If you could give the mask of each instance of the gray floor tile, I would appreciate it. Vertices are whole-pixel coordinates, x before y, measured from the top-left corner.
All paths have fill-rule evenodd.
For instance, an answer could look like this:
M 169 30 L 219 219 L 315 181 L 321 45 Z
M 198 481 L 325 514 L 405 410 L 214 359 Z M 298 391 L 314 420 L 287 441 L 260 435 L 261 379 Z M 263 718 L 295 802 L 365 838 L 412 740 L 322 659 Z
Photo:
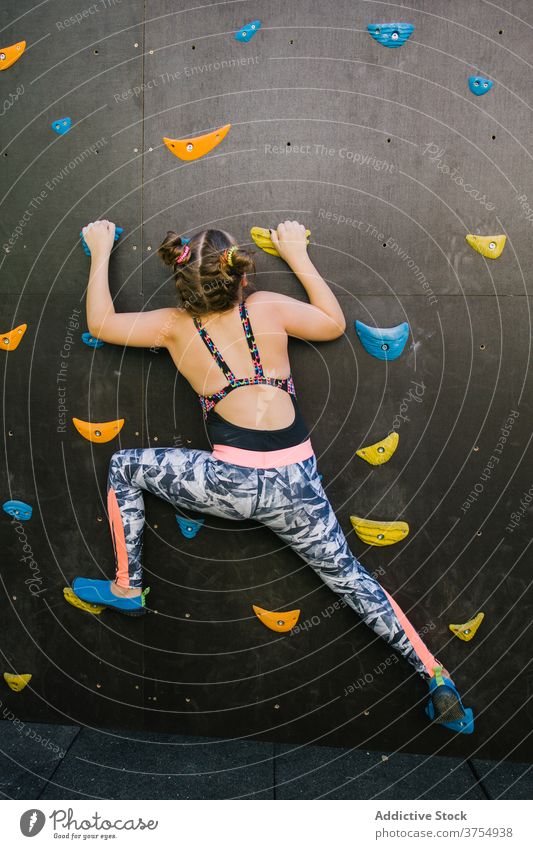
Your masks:
M 276 799 L 310 799 L 322 797 L 332 799 L 455 799 L 459 797 L 471 799 L 485 798 L 466 762 L 458 758 L 421 756 L 409 754 L 394 754 L 324 747 L 294 747 L 276 745 Z
M 273 745 L 265 743 L 198 738 L 162 734 L 82 730 L 68 757 L 54 776 L 54 783 L 49 784 L 42 798 L 67 798 L 212 799 L 246 798 L 261 799 L 273 798 Z
M 37 799 L 49 779 L 63 759 L 67 750 L 79 732 L 78 726 L 66 726 L 43 724 L 2 721 L 0 725 L 0 792 L 4 798 L 17 799 Z
M 506 799 L 533 799 L 533 764 L 519 763 L 507 761 L 497 762 L 489 760 L 473 759 L 472 763 L 490 798 L 495 799 L 499 798 Z

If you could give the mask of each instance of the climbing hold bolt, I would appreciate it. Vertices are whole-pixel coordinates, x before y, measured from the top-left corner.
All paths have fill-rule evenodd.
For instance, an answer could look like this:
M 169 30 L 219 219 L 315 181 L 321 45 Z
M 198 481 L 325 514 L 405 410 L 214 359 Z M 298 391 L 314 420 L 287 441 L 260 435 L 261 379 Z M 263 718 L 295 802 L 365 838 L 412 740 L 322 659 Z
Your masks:
M 176 520 L 181 532 L 185 538 L 190 539 L 195 537 L 205 522 L 204 518 L 197 520 L 190 520 L 176 514 Z
M 291 630 L 297 623 L 300 613 L 299 609 L 283 612 L 275 612 L 267 610 L 255 605 L 252 605 L 255 614 L 264 625 L 275 632 L 286 632 Z
M 244 43 L 248 43 L 253 37 L 261 27 L 261 23 L 258 19 L 250 23 L 243 26 L 235 35 L 235 39 L 239 41 Z
M 101 340 L 94 336 L 89 332 L 84 332 L 82 335 L 82 341 L 88 346 L 94 348 L 99 348 L 103 347 L 105 343 Z
M 383 328 L 371 327 L 356 319 L 355 325 L 356 331 L 361 343 L 367 352 L 378 359 L 387 360 L 393 360 L 399 357 L 403 351 L 409 335 L 409 324 L 405 322 L 397 326 L 388 328 Z
M 22 55 L 26 47 L 26 41 L 21 41 L 8 47 L 0 48 L 0 71 L 5 70 L 13 65 Z
M 16 350 L 27 328 L 27 324 L 23 324 L 8 332 L 0 334 L 0 346 L 3 350 L 12 351 Z
M 105 605 L 99 605 L 86 602 L 79 598 L 73 591 L 71 587 L 65 587 L 63 590 L 63 594 L 66 601 L 73 606 L 77 608 L 93 614 L 98 615 L 105 609 Z
M 371 24 L 367 25 L 368 33 L 378 42 L 384 46 L 391 48 L 399 47 L 405 43 L 414 31 L 414 25 L 403 22 L 389 23 Z
M 355 516 L 350 516 L 351 523 L 359 538 L 365 543 L 369 545 L 382 546 L 391 545 L 400 541 L 408 535 L 409 531 L 409 527 L 407 523 L 402 521 L 377 521 L 365 519 Z
M 81 243 L 84 251 L 87 256 L 91 256 L 90 250 L 84 239 L 83 235 L 83 231 L 80 231 Z M 116 243 L 120 237 L 123 232 L 123 228 L 116 226 L 115 229 L 114 242 Z
M 469 88 L 471 92 L 477 96 L 480 96 L 486 94 L 492 88 L 494 83 L 490 80 L 479 76 L 469 76 L 468 82 Z
M 450 624 L 449 628 L 455 636 L 464 641 L 470 641 L 475 635 L 480 625 L 484 618 L 484 613 L 480 612 L 472 619 L 463 624 Z
M 483 236 L 468 234 L 465 238 L 468 243 L 475 251 L 488 258 L 496 259 L 502 254 L 506 241 L 506 235 Z
M 6 502 L 2 505 L 3 509 L 7 514 L 20 521 L 29 521 L 32 516 L 32 507 L 24 502 L 15 500 L 11 500 Z
M 251 236 L 254 242 L 259 248 L 268 253 L 275 256 L 279 256 L 278 252 L 274 246 L 270 236 L 270 232 L 268 229 L 259 227 L 252 227 L 250 231 Z M 306 229 L 306 243 L 309 244 L 310 230 Z
M 164 137 L 163 140 L 169 150 L 178 158 L 187 161 L 196 160 L 207 154 L 217 146 L 225 137 L 229 131 L 231 124 L 227 124 L 215 131 L 194 138 L 182 139 L 173 139 Z
M 92 442 L 101 443 L 106 443 L 113 439 L 120 431 L 126 421 L 122 419 L 99 423 L 86 422 L 73 417 L 72 421 L 79 433 L 86 439 Z
M 69 117 L 65 117 L 53 121 L 51 126 L 54 132 L 55 132 L 59 135 L 64 135 L 68 133 L 72 126 L 72 122 Z
M 396 450 L 399 442 L 399 435 L 395 430 L 382 440 L 372 445 L 360 449 L 356 451 L 357 455 L 372 465 L 380 465 L 388 462 Z
M 15 692 L 19 692 L 23 690 L 31 680 L 32 676 L 31 674 L 23 674 L 17 675 L 5 672 L 3 676 L 10 689 Z

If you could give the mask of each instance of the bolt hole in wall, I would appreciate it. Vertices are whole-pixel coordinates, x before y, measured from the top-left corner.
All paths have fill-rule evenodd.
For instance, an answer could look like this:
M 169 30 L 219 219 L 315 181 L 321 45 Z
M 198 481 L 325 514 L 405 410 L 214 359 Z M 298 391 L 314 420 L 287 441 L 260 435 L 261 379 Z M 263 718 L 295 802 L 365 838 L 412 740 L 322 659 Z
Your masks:
M 484 343 L 481 343 L 480 345 L 480 349 L 483 350 L 485 350 L 485 346 L 486 347 Z
M 94 49 L 94 54 L 97 55 L 98 55 L 99 51 L 98 49 Z

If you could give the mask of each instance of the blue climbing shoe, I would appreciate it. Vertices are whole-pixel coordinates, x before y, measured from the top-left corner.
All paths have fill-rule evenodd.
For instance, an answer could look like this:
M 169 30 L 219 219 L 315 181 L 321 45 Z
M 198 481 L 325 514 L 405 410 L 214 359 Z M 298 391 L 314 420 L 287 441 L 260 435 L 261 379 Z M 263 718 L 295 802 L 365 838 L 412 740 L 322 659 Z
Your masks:
M 425 711 L 430 720 L 458 733 L 471 734 L 474 730 L 474 716 L 471 708 L 464 708 L 458 692 L 451 680 L 442 676 L 442 667 L 434 667 L 435 676 L 431 678 L 429 684 L 430 696 Z
M 93 604 L 102 605 L 128 616 L 140 616 L 146 614 L 145 597 L 151 588 L 147 587 L 138 597 L 130 598 L 122 598 L 113 594 L 110 587 L 112 581 L 96 580 L 86 578 L 76 577 L 73 582 L 72 589 L 76 596 L 82 600 Z

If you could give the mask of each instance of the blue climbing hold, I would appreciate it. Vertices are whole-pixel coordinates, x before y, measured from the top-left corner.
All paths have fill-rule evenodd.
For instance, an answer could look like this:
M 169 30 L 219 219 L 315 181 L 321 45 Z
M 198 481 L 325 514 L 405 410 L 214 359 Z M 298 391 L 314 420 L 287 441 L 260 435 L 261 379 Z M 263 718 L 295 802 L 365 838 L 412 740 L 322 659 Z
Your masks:
M 179 526 L 181 532 L 185 538 L 190 539 L 195 537 L 205 522 L 204 518 L 197 520 L 190 520 L 176 514 L 176 520 Z
M 367 29 L 372 37 L 381 44 L 387 47 L 392 48 L 398 47 L 402 45 L 406 42 L 413 32 L 415 27 L 409 23 L 382 23 L 378 24 L 371 24 L 367 25 Z
M 88 247 L 83 236 L 83 232 L 80 230 L 81 243 L 84 251 L 87 256 L 91 255 Z M 123 232 L 123 228 L 117 226 L 115 229 L 115 234 L 114 241 L 117 242 L 120 236 Z
M 182 244 L 190 244 L 188 243 L 192 240 L 190 238 L 182 237 L 181 236 L 181 240 Z
M 402 353 L 409 335 L 409 324 L 405 322 L 397 326 L 389 328 L 382 328 L 370 327 L 360 321 L 356 321 L 355 324 L 356 331 L 361 343 L 367 352 L 378 359 L 387 360 L 393 360 L 399 357 Z
M 239 41 L 244 43 L 248 43 L 253 37 L 260 28 L 262 23 L 258 20 L 255 20 L 244 26 L 235 34 L 235 39 Z
M 475 95 L 480 96 L 486 94 L 493 86 L 493 81 L 479 76 L 470 76 L 468 80 L 469 90 Z
M 99 348 L 103 347 L 105 343 L 101 340 L 96 337 L 94 337 L 91 333 L 87 331 L 82 334 L 82 341 L 88 346 L 94 348 Z
M 70 131 L 72 125 L 72 121 L 69 117 L 65 117 L 59 119 L 52 122 L 51 126 L 54 132 L 55 132 L 59 135 L 64 135 Z
M 31 519 L 32 515 L 32 507 L 29 505 L 23 502 L 15 500 L 4 502 L 3 509 L 7 514 L 20 521 L 27 521 Z

